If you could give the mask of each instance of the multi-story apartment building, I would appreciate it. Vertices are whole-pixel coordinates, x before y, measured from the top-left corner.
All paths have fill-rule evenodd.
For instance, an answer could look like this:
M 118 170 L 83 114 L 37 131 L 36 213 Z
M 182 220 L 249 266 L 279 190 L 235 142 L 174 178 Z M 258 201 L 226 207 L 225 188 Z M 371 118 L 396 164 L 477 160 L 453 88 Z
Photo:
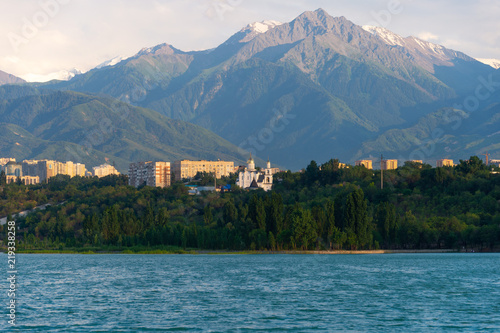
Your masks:
M 359 161 L 355 161 L 355 166 L 363 166 L 367 169 L 373 169 L 372 162 L 372 160 L 357 160 Z
M 171 185 L 171 177 L 170 162 L 150 162 L 143 162 L 131 163 L 129 167 L 129 185 L 137 187 L 143 185 L 155 187 L 167 187 Z
M 57 163 L 56 161 L 46 160 L 41 160 L 43 161 L 38 161 L 37 166 L 37 174 L 42 182 L 48 179 L 57 175 Z
M 180 161 L 174 161 L 172 170 L 176 181 L 180 180 L 194 177 L 198 172 L 212 173 L 216 175 L 216 178 L 220 178 L 223 176 L 228 176 L 235 171 L 234 162 L 224 161 L 208 161 L 204 160 L 198 161 L 182 160 Z
M 4 167 L 7 163 L 13 161 L 11 162 L 16 162 L 15 158 L 0 158 L 0 171 L 3 171 L 4 169 Z
M 382 160 L 381 165 L 381 169 L 384 170 L 393 170 L 397 169 L 398 164 L 398 160 L 394 159 L 389 159 L 385 160 Z
M 39 177 L 39 181 L 44 181 L 59 174 L 66 175 L 71 177 L 78 176 L 85 176 L 86 170 L 84 164 L 77 163 L 73 163 L 72 161 L 65 162 L 61 162 L 50 160 L 23 160 L 22 167 L 23 175 L 26 176 Z
M 23 171 L 23 165 L 14 161 L 10 161 L 5 165 L 5 169 L 6 179 L 7 184 L 13 183 L 20 179 L 23 184 L 27 185 L 37 184 L 41 181 L 38 176 L 25 175 Z
M 4 167 L 4 171 L 6 175 L 6 176 L 21 177 L 23 176 L 22 164 L 14 161 L 9 161 Z
M 23 175 L 37 175 L 38 173 L 38 160 L 24 160 L 22 163 L 22 169 Z
M 92 175 L 100 178 L 103 177 L 110 175 L 118 175 L 120 174 L 116 169 L 115 167 L 106 163 L 106 164 L 101 165 L 99 166 L 93 167 Z
M 453 160 L 449 159 L 440 159 L 439 161 L 438 159 L 436 163 L 437 167 L 444 167 L 449 166 L 453 167 L 454 165 L 454 164 Z
M 75 176 L 79 176 L 82 177 L 86 176 L 87 171 L 86 168 L 85 164 L 77 163 L 76 164 L 75 162 L 74 167 Z
M 500 167 L 500 160 L 498 159 L 493 159 L 489 161 L 489 165 L 493 165 L 492 164 L 498 167 Z

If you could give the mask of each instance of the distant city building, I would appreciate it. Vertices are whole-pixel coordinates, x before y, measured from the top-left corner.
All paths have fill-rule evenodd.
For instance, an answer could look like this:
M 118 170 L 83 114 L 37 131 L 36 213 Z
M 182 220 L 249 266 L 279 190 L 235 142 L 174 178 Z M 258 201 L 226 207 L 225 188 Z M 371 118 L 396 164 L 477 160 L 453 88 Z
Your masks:
M 349 166 L 347 164 L 338 162 L 338 169 L 348 168 Z M 319 170 L 322 170 L 323 168 L 323 166 L 319 166 Z M 335 162 L 333 165 L 335 166 Z
M 15 158 L 0 158 L 0 171 L 4 171 L 4 167 L 7 163 L 13 161 L 11 162 L 16 162 Z
M 359 160 L 355 162 L 355 166 L 363 166 L 367 169 L 373 169 L 372 162 L 372 160 Z
M 6 176 L 21 177 L 23 176 L 22 168 L 22 164 L 14 161 L 9 161 L 4 167 L 4 171 L 6 175 Z
M 77 163 L 75 165 L 74 163 L 75 172 L 75 176 L 85 177 L 87 174 L 87 172 L 85 164 Z
M 100 178 L 110 175 L 118 175 L 120 174 L 116 169 L 115 167 L 106 163 L 106 164 L 101 165 L 99 166 L 93 167 L 92 174 L 92 176 L 96 176 Z
M 269 172 L 271 175 L 275 175 L 277 173 L 281 172 L 281 169 L 276 167 L 274 168 L 269 168 Z
M 84 164 L 76 163 L 70 161 L 64 162 L 60 162 L 52 160 L 23 160 L 22 167 L 23 175 L 26 176 L 39 177 L 39 180 L 43 182 L 44 181 L 59 174 L 63 175 L 67 175 L 71 177 L 79 176 L 84 177 L 86 174 L 86 169 Z
M 22 176 L 20 177 L 9 175 L 7 176 L 6 177 L 6 183 L 9 184 L 16 182 L 19 178 L 24 185 L 34 185 L 40 183 L 39 177 L 37 176 Z
M 10 161 L 5 165 L 5 169 L 6 179 L 7 184 L 13 183 L 20 179 L 23 184 L 28 185 L 39 184 L 40 180 L 38 176 L 31 176 L 23 174 L 23 165 L 14 161 Z
M 422 168 L 423 166 L 423 161 L 421 160 L 409 160 L 411 161 L 406 161 L 405 164 L 408 163 L 412 163 L 414 167 Z
M 38 175 L 38 160 L 24 160 L 22 163 L 22 169 L 23 175 Z
M 235 171 L 234 162 L 226 161 L 210 161 L 204 160 L 196 161 L 184 160 L 179 161 L 174 161 L 172 171 L 176 181 L 184 179 L 193 178 L 198 172 L 202 172 L 211 173 L 215 174 L 216 178 L 220 178 L 223 176 L 228 176 Z
M 453 167 L 454 165 L 454 164 L 453 160 L 449 159 L 440 159 L 439 161 L 438 159 L 436 163 L 437 167 L 445 167 L 449 166 Z
M 398 165 L 398 160 L 394 159 L 389 159 L 385 160 L 382 160 L 381 165 L 381 169 L 384 170 L 393 170 L 397 169 Z
M 280 168 L 271 168 L 271 164 L 268 159 L 265 169 L 257 170 L 255 167 L 255 163 L 251 155 L 247 163 L 247 167 L 242 171 L 240 171 L 238 179 L 236 185 L 244 189 L 256 189 L 261 188 L 267 191 L 272 190 L 273 178 L 273 172 Z
M 493 165 L 492 164 L 498 167 L 500 167 L 500 160 L 498 159 L 494 159 L 489 161 L 489 165 Z
M 169 187 L 171 184 L 171 171 L 170 162 L 150 162 L 143 162 L 131 163 L 129 167 L 129 185 L 136 187 L 143 185 L 155 187 Z

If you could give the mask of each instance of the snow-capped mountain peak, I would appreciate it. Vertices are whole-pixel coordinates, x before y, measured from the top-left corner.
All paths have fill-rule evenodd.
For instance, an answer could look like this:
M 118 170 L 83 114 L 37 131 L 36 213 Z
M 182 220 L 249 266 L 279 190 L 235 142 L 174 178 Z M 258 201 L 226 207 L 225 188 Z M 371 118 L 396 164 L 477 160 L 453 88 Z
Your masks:
M 496 69 L 499 69 L 500 67 L 500 59 L 492 59 L 478 58 L 475 60 L 477 60 Z
M 403 37 L 394 33 L 389 30 L 382 27 L 364 25 L 366 26 L 362 26 L 363 29 L 368 32 L 379 37 L 384 40 L 386 44 L 391 45 L 395 45 L 404 46 L 405 42 Z
M 242 30 L 251 30 L 257 33 L 264 33 L 268 31 L 270 29 L 283 24 L 283 23 L 277 21 L 271 20 L 266 20 L 259 22 L 255 22 L 251 24 L 250 24 L 245 28 Z
M 129 57 L 123 56 L 117 56 L 104 62 L 95 67 L 97 69 L 103 68 L 104 67 L 113 66 L 117 64 L 123 60 L 127 59 Z
M 229 44 L 242 43 L 248 42 L 253 39 L 257 36 L 265 33 L 274 28 L 283 24 L 282 22 L 271 20 L 265 20 L 260 22 L 256 22 L 249 24 L 245 27 L 235 34 L 224 43 L 225 45 Z
M 375 26 L 363 26 L 362 28 L 366 31 L 382 39 L 386 44 L 395 46 L 395 45 L 403 47 L 422 54 L 425 54 L 435 59 L 442 61 L 448 61 L 449 59 L 457 56 L 457 52 L 447 49 L 441 45 L 430 42 L 413 36 L 403 37 L 384 28 Z

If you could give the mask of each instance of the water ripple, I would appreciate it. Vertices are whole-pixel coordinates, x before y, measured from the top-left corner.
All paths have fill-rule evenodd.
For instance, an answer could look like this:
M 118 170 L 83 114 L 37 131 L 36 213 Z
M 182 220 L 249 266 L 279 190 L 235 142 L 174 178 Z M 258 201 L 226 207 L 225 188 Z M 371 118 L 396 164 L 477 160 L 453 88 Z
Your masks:
M 243 332 L 342 332 L 377 331 L 381 332 L 462 331 L 500 331 L 500 254 L 407 254 L 403 255 L 344 256 L 288 255 L 74 255 L 18 255 L 18 332 L 24 332 Z M 0 291 L 5 295 L 5 282 Z M 5 271 L 0 277 L 5 281 Z

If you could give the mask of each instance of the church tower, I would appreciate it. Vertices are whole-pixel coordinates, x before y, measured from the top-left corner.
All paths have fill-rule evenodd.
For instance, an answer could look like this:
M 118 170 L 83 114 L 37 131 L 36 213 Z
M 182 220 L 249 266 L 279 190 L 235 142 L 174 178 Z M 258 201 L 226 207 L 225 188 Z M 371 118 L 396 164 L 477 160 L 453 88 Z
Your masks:
M 247 167 L 249 171 L 254 171 L 255 169 L 255 164 L 254 159 L 253 159 L 251 154 L 250 153 L 250 157 L 248 161 L 247 162 Z

